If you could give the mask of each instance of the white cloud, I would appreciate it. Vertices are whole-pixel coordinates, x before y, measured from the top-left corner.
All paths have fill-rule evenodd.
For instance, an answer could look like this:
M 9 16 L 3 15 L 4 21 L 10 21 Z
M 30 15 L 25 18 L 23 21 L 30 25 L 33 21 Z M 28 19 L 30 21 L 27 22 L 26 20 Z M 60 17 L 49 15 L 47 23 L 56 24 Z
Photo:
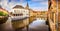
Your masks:
M 30 0 L 33 1 L 41 1 L 39 2 L 49 1 L 47 0 Z
M 23 2 L 27 0 L 25 0 L 20 0 L 20 2 Z
M 42 0 L 30 0 L 33 1 L 44 1 Z
M 14 4 L 14 2 L 12 2 L 8 3 L 8 0 L 2 0 L 0 4 L 2 7 L 3 8 L 9 11 L 11 11 Z
M 12 0 L 12 1 L 8 3 L 8 0 L 2 0 L 0 3 L 4 9 L 5 8 L 7 10 L 12 11 L 12 8 L 16 5 L 21 5 L 25 7 L 26 5 L 26 3 L 21 3 L 26 0 L 20 0 L 20 2 L 19 3 L 15 2 L 13 1 L 15 0 Z M 41 10 L 39 9 L 43 10 L 40 8 L 39 8 L 33 7 L 35 8 L 31 8 L 35 10 Z M 47 4 L 47 2 L 39 2 L 42 4 Z M 34 1 L 44 1 L 42 0 L 31 0 Z M 45 10 L 47 8 L 43 9 L 45 8 L 42 9 Z
M 35 11 L 48 11 L 48 8 L 42 7 L 34 7 L 30 8 L 33 9 Z
M 7 4 L 7 0 L 3 0 L 1 1 L 1 5 L 2 5 L 6 6 Z
M 48 1 L 44 2 L 40 2 L 41 4 L 45 4 L 46 6 L 48 3 Z
M 8 0 L 2 0 L 0 4 L 2 7 L 3 8 L 7 9 L 8 7 L 8 3 L 7 5 Z

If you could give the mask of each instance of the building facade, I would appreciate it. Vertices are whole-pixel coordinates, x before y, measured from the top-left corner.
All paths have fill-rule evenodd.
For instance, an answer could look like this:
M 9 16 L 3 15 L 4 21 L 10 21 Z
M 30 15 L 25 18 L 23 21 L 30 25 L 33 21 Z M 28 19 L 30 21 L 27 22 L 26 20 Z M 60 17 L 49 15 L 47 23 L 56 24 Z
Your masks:
M 25 9 L 23 9 L 25 8 L 19 5 L 17 5 L 12 9 L 14 10 L 13 13 L 14 14 L 17 16 L 24 16 L 22 17 L 26 16 L 29 16 L 29 10 Z M 19 15 L 16 15 L 17 14 Z
M 49 4 L 48 9 L 48 16 L 50 27 L 51 31 L 56 31 L 56 27 L 57 17 L 57 4 L 56 0 L 49 0 L 48 3 Z
M 60 0 L 58 0 L 58 31 L 60 31 Z
M 14 7 L 13 8 L 12 16 L 10 17 L 15 18 L 17 18 L 15 19 L 22 18 L 20 19 L 27 17 L 29 17 L 29 12 L 28 7 L 29 9 L 28 3 L 25 8 L 23 6 L 19 5 L 17 5 Z

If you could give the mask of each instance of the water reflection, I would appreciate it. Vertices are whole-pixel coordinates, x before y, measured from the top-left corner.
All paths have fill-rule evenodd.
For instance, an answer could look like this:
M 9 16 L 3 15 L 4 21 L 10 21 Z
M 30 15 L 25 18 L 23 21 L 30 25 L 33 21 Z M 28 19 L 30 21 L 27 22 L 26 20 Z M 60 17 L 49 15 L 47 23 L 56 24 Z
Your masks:
M 12 21 L 10 17 L 9 17 L 7 21 L 4 25 L 5 30 L 13 30 L 11 21 Z
M 33 28 L 38 27 L 42 25 L 46 25 L 45 21 L 46 22 L 45 20 L 41 20 L 41 18 L 38 18 L 30 24 L 29 27 Z
M 29 31 L 34 30 L 38 30 L 39 29 L 41 31 L 43 30 L 47 31 L 48 30 L 48 26 L 46 25 L 46 21 L 40 18 L 36 18 L 35 22 L 34 20 L 30 25 L 29 23 L 29 29 L 28 27 Z M 13 28 L 12 27 L 11 18 L 9 16 L 9 18 L 5 24 L 3 24 L 3 28 L 5 28 L 5 30 L 12 30 Z M 26 29 L 25 28 L 25 30 L 26 30 Z
M 36 20 L 32 22 L 29 26 L 29 31 L 48 31 L 49 29 L 48 30 L 48 25 L 46 25 L 46 20 L 40 19 L 42 18 L 37 18 Z

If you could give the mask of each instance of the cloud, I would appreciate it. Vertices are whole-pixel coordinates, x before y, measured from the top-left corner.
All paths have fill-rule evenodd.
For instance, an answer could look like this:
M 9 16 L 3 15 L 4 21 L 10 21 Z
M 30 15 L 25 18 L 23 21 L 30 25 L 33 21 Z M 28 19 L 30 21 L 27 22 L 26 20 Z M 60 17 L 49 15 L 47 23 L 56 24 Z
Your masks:
M 9 1 L 7 0 L 2 0 L 0 4 L 3 8 L 6 8 L 8 6 L 7 2 Z
M 7 3 L 7 0 L 1 0 L 1 5 L 5 5 L 6 7 Z
M 1 3 L 2 0 L 0 0 Z
M 49 0 L 30 0 L 33 1 L 37 1 L 42 2 L 47 1 Z
M 2 7 L 3 8 L 9 11 L 11 11 L 12 5 L 14 4 L 10 3 L 12 4 L 9 3 L 8 5 L 8 0 L 2 0 L 0 3 L 0 4 Z
M 42 10 L 43 11 L 48 10 L 48 1 L 43 1 L 42 3 L 42 0 L 41 1 L 40 3 L 39 0 L 37 0 L 33 2 L 29 2 L 31 7 L 29 7 L 35 10 Z
M 44 2 L 40 2 L 40 4 L 47 5 L 48 5 L 48 1 Z
M 10 0 L 9 2 L 21 3 L 27 1 L 25 0 Z
M 19 0 L 18 2 L 17 0 L 11 0 L 10 3 L 9 0 L 2 0 L 2 1 L 0 0 L 1 2 L 0 3 L 4 9 L 5 8 L 6 10 L 8 10 L 8 11 L 12 11 L 12 9 L 15 5 L 21 5 L 25 7 L 27 2 L 26 0 Z M 43 1 L 43 0 L 30 0 L 30 3 L 28 1 L 29 5 L 32 5 L 32 4 L 30 4 L 30 3 L 34 3 L 33 5 L 35 4 L 37 4 L 37 5 L 34 6 L 32 7 L 30 6 L 30 8 L 32 8 L 32 9 L 37 9 L 38 11 L 40 8 L 42 10 L 44 9 L 45 10 L 47 8 L 46 6 L 47 6 L 47 1 Z M 35 2 L 35 3 L 31 1 L 41 1 L 41 2 L 38 2 L 38 4 L 37 4 L 37 2 Z M 40 4 L 45 7 L 41 7 L 38 4 Z M 38 5 L 38 7 L 36 7 Z M 43 1 L 43 2 L 42 1 Z M 41 8 L 42 8 L 42 9 Z
M 34 7 L 30 8 L 33 9 L 35 11 L 48 11 L 48 8 L 44 7 Z
M 44 1 L 42 0 L 30 0 L 33 1 Z

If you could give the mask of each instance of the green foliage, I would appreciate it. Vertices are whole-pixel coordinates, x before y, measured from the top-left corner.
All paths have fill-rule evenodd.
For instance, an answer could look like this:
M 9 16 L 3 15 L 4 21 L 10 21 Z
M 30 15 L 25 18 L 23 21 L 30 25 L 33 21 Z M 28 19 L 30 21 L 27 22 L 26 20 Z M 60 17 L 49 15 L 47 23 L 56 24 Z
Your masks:
M 0 12 L 0 16 L 3 16 L 3 12 L 1 10 Z
M 9 15 L 5 13 L 1 11 L 0 11 L 0 16 L 6 16 Z

